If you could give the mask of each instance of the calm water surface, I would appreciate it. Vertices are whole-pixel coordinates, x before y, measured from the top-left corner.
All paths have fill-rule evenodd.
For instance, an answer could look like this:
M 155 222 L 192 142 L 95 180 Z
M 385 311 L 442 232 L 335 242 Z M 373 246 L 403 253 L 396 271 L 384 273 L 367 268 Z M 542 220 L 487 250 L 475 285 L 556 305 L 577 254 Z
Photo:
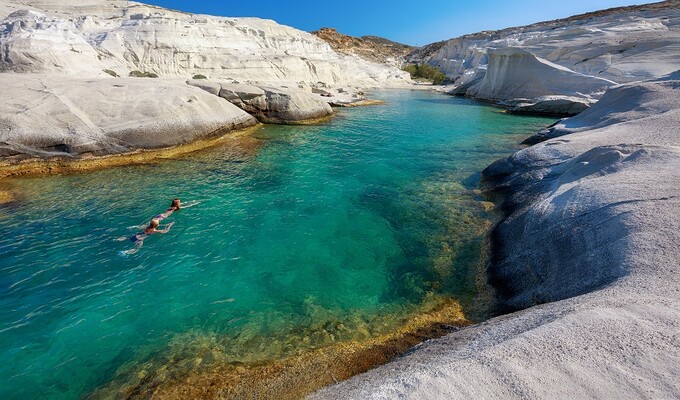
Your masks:
M 494 109 L 471 101 L 422 92 L 378 92 L 388 105 L 344 110 L 328 124 L 316 126 L 269 126 L 220 147 L 154 165 L 119 168 L 82 174 L 11 180 L 20 200 L 0 210 L 0 399 L 76 399 L 115 378 L 122 379 L 153 360 L 187 358 L 205 346 L 221 346 L 221 362 L 262 362 L 342 340 L 360 340 L 393 328 L 386 321 L 417 310 L 419 305 L 435 296 L 451 296 L 473 309 L 481 247 L 490 219 L 475 191 L 480 170 L 494 160 L 511 152 L 520 138 L 552 122 L 546 119 L 505 115 Z M 179 211 L 166 220 L 176 222 L 169 234 L 151 236 L 137 255 L 121 255 L 132 243 L 114 240 L 137 232 L 131 226 L 142 224 L 166 208 L 173 197 L 201 202 L 197 206 Z

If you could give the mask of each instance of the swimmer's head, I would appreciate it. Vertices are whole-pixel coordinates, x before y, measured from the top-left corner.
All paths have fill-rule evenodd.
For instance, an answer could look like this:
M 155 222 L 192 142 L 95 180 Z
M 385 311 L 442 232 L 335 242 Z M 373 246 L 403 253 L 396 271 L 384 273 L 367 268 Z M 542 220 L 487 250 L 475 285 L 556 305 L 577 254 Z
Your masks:
M 149 228 L 157 228 L 159 225 L 160 224 L 160 220 L 156 218 L 155 218 L 150 221 Z
M 173 198 L 170 208 L 179 209 L 181 208 L 181 203 L 179 198 L 175 198 L 174 200 Z

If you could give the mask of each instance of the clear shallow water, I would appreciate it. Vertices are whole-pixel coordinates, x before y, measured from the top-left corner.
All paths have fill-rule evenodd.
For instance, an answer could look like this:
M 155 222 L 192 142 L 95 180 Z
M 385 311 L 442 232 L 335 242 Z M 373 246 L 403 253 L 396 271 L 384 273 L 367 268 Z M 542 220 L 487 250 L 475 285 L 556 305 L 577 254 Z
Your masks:
M 506 115 L 493 108 L 469 101 L 425 92 L 377 92 L 388 105 L 344 110 L 328 124 L 316 126 L 268 126 L 223 146 L 153 165 L 119 168 L 83 174 L 11 180 L 20 200 L 0 210 L 0 398 L 79 398 L 114 378 L 125 381 L 127 375 L 139 374 L 140 366 L 191 357 L 200 349 L 220 347 L 219 362 L 262 362 L 344 340 L 358 340 L 383 333 L 431 297 L 451 296 L 474 308 L 480 249 L 491 218 L 475 191 L 480 170 L 499 157 L 511 152 L 518 139 L 552 122 L 547 119 Z M 138 254 L 121 256 L 132 244 L 114 239 L 136 233 L 128 227 L 143 223 L 166 208 L 173 197 L 202 202 L 169 217 L 175 224 L 169 234 L 149 237 Z

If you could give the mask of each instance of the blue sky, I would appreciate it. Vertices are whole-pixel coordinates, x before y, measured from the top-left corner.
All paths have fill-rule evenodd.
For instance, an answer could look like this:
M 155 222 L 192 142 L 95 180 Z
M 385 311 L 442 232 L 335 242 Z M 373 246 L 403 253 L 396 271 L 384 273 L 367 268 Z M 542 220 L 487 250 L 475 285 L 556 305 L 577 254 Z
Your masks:
M 497 29 L 564 17 L 585 12 L 626 5 L 640 4 L 640 1 L 606 0 L 481 0 L 471 1 L 449 0 L 415 0 L 406 2 L 383 0 L 343 0 L 339 1 L 321 0 L 225 0 L 221 1 L 209 0 L 198 1 L 174 0 L 139 0 L 146 3 L 189 12 L 235 17 L 247 16 L 273 19 L 280 23 L 311 32 L 321 27 L 333 27 L 344 33 L 355 36 L 370 35 L 382 36 L 397 41 L 414 45 L 424 45 L 429 43 L 483 30 Z

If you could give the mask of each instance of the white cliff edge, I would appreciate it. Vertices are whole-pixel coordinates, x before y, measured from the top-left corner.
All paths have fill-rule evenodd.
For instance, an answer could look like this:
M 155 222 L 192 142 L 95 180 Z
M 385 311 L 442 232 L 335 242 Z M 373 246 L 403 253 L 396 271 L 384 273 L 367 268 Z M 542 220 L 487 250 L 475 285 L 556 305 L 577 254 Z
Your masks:
M 584 110 L 600 98 L 606 86 L 661 77 L 680 68 L 680 1 L 672 0 L 653 4 L 608 10 L 515 28 L 477 33 L 426 46 L 410 55 L 409 61 L 417 63 L 426 62 L 439 68 L 456 83 L 450 94 L 469 96 L 498 103 L 515 112 L 544 114 L 573 115 Z

